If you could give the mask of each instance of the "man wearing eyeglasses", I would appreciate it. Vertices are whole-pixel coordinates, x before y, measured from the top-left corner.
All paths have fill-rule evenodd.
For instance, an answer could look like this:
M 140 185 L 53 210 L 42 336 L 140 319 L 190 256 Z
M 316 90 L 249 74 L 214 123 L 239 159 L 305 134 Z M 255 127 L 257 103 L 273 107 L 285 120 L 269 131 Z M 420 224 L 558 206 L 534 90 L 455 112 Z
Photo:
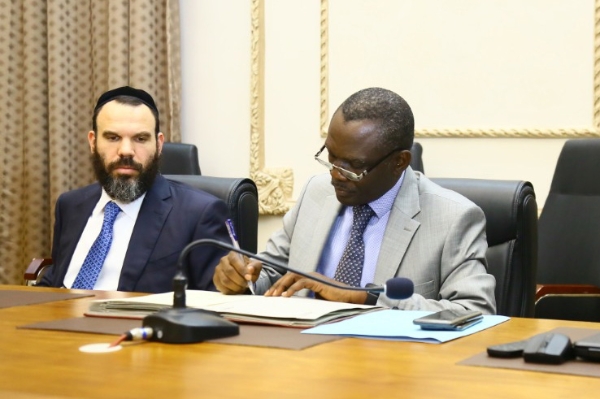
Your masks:
M 294 207 L 283 218 L 283 228 L 270 238 L 261 257 L 286 264 L 291 268 L 353 286 L 380 285 L 390 278 L 403 277 L 411 279 L 415 285 L 415 293 L 406 300 L 393 300 L 382 294 L 378 297 L 362 292 L 334 288 L 301 276 L 261 264 L 255 260 L 242 262 L 237 254 L 232 253 L 222 258 L 216 269 L 213 281 L 220 291 L 227 294 L 247 293 L 248 281 L 254 282 L 256 293 L 272 296 L 308 295 L 312 291 L 316 297 L 329 300 L 362 304 L 367 303 L 412 310 L 473 309 L 488 314 L 495 314 L 494 277 L 487 273 L 485 255 L 487 247 L 484 211 L 463 196 L 440 187 L 409 166 L 414 135 L 414 118 L 409 105 L 397 94 L 381 88 L 368 88 L 353 94 L 334 112 L 324 146 L 315 154 L 315 159 L 329 170 L 329 174 L 318 175 L 309 180 Z

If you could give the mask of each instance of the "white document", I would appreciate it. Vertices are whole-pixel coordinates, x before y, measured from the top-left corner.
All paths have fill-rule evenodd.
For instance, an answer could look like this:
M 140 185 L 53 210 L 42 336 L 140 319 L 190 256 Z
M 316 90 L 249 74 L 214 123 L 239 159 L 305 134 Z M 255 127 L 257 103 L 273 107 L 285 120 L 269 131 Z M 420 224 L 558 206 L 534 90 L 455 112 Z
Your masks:
M 218 292 L 208 291 L 186 290 L 186 303 L 188 307 L 212 311 L 234 321 L 302 327 L 314 326 L 329 321 L 341 319 L 358 314 L 382 309 L 376 306 L 351 304 L 301 297 L 267 297 L 259 295 L 224 295 Z M 149 314 L 164 308 L 172 308 L 173 300 L 173 292 L 128 298 L 92 301 L 86 316 L 142 318 Z

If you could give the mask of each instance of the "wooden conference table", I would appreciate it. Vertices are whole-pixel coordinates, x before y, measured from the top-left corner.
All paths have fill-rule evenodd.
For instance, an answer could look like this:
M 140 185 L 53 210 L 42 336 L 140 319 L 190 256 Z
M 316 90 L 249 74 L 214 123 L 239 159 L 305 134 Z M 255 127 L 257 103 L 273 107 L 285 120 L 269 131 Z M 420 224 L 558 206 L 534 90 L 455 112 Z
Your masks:
M 33 323 L 81 316 L 92 299 L 127 296 L 131 294 L 94 292 L 98 296 L 0 309 L 0 398 L 245 398 L 510 398 L 594 398 L 600 395 L 600 378 L 483 367 L 463 366 L 455 363 L 482 352 L 490 345 L 518 340 L 559 327 L 600 328 L 600 324 L 579 322 L 514 318 L 505 323 L 473 335 L 442 344 L 431 344 L 348 338 L 318 345 L 302 350 L 291 350 L 210 343 L 178 345 L 147 342 L 127 346 L 118 352 L 98 354 L 81 353 L 78 349 L 81 345 L 114 341 L 115 336 L 69 332 L 20 329 L 15 327 Z M 0 285 L 0 290 L 40 290 L 44 289 Z M 48 291 L 65 292 L 56 288 Z

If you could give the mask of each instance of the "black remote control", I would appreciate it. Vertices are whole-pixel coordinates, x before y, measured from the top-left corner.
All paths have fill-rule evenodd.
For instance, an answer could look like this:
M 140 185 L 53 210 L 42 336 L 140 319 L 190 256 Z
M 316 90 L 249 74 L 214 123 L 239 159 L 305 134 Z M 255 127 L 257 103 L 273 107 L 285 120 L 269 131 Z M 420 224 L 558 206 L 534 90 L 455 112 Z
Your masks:
M 517 341 L 504 344 L 494 345 L 487 348 L 487 353 L 490 357 L 507 358 L 514 358 L 522 356 L 523 352 L 528 340 L 524 340 L 520 341 Z

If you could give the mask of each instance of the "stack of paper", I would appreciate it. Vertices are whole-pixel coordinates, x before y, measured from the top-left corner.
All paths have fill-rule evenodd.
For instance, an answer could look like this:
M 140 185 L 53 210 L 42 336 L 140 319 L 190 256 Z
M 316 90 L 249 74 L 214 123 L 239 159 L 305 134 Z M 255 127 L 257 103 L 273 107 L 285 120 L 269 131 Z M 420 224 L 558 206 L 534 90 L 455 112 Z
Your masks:
M 334 320 L 339 320 L 359 314 L 382 309 L 375 306 L 350 304 L 302 297 L 271 297 L 248 295 L 224 295 L 219 292 L 187 290 L 186 296 L 187 307 L 213 311 L 232 321 L 298 327 L 310 327 Z M 173 292 L 129 298 L 93 301 L 85 315 L 90 316 L 109 317 L 142 318 L 161 309 L 171 307 L 173 303 Z

